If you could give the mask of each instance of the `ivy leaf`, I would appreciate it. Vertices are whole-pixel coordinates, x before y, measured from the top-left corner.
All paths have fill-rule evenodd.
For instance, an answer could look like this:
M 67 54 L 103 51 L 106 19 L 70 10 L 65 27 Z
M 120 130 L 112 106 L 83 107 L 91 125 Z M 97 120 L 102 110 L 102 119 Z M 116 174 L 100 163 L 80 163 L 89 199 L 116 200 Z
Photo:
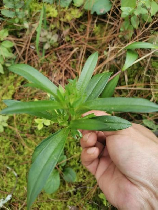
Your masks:
M 129 68 L 129 67 L 133 65 L 134 61 L 136 61 L 137 57 L 138 59 L 138 55 L 135 51 L 129 50 L 127 50 L 126 59 L 124 66 L 122 67 L 122 71 L 124 71 Z
M 65 143 L 65 139 L 66 141 L 69 131 L 70 130 L 64 129 L 61 130 L 55 133 L 49 138 L 45 139 L 37 148 L 38 148 L 38 154 L 34 160 L 34 161 L 31 166 L 28 177 L 28 181 L 27 200 L 27 206 L 28 210 L 29 210 L 34 201 L 45 185 L 48 178 L 52 172 L 63 150 Z
M 1 9 L 1 14 L 9 18 L 11 18 L 15 17 L 15 12 L 13 11 L 8 10 L 4 9 L 2 11 Z
M 65 181 L 70 182 L 75 182 L 76 178 L 76 174 L 74 170 L 71 168 L 65 168 L 63 172 L 63 177 Z
M 44 187 L 45 192 L 49 194 L 51 194 L 58 190 L 58 189 L 60 185 L 60 177 L 59 173 L 55 168 L 52 173 L 50 175 Z

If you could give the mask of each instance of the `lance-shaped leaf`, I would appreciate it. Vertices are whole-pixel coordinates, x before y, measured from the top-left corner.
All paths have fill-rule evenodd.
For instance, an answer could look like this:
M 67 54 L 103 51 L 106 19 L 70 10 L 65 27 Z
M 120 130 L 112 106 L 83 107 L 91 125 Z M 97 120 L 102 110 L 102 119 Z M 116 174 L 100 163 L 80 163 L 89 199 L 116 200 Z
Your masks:
M 110 112 L 112 111 L 117 112 L 131 112 L 142 113 L 157 112 L 158 110 L 158 105 L 146 99 L 136 98 L 130 98 L 118 97 L 116 98 L 101 98 L 94 100 L 88 101 L 82 106 L 84 107 L 80 107 L 80 113 L 84 113 L 85 111 L 94 110 L 100 110 Z
M 57 86 L 53 84 L 50 80 L 38 71 L 32 67 L 28 65 L 24 64 L 16 64 L 11 66 L 10 65 L 9 70 L 22 76 L 25 78 L 29 81 L 35 84 L 35 86 L 42 90 L 47 92 L 55 96 L 57 92 Z
M 28 177 L 28 181 L 27 200 L 27 209 L 30 209 L 31 205 L 32 205 L 36 198 L 43 188 L 48 178 L 52 172 L 63 150 L 69 131 L 68 129 L 63 129 L 50 136 L 50 138 L 48 138 L 42 142 L 38 148 L 38 154 L 34 160 L 33 164 L 31 166 Z
M 158 49 L 158 45 L 156 45 L 146 42 L 135 42 L 131 44 L 126 47 L 125 49 L 131 49 L 131 50 L 143 48 L 148 49 L 146 48 L 153 49 Z
M 70 127 L 74 129 L 90 130 L 105 131 L 110 131 L 121 130 L 127 128 L 131 126 L 131 123 L 126 120 L 123 119 L 118 117 L 112 116 L 100 116 L 98 117 L 94 117 L 90 119 L 82 119 L 73 121 L 70 123 Z
M 122 67 L 122 71 L 124 71 L 129 68 L 129 67 L 133 65 L 134 61 L 136 61 L 137 57 L 138 59 L 138 55 L 135 51 L 129 50 L 128 49 L 126 56 L 126 58 L 124 66 Z
M 88 85 L 86 89 L 86 100 L 90 100 L 95 99 L 99 96 L 105 87 L 111 74 L 110 72 L 105 72 L 105 73 L 94 75 L 96 76 L 93 76 Z
M 53 117 L 54 116 L 46 111 L 39 112 L 35 112 L 35 111 L 32 113 L 29 111 L 24 113 L 28 114 L 42 118 L 49 119 L 50 121 Z M 3 101 L 7 106 L 11 106 L 16 103 L 22 103 L 20 101 L 14 100 L 3 100 Z
M 98 58 L 98 52 L 93 53 L 91 56 L 90 55 L 86 62 L 84 66 L 78 81 L 77 83 L 77 87 L 78 91 L 81 91 L 79 92 L 84 93 L 85 90 L 92 76 L 94 70 L 96 66 Z
M 108 82 L 103 91 L 101 95 L 101 98 L 105 98 L 113 96 L 116 86 L 117 86 L 120 74 L 117 75 L 112 79 Z
M 49 111 L 50 109 L 50 111 L 55 109 L 59 109 L 61 108 L 59 104 L 57 103 L 59 102 L 51 101 L 36 101 L 32 102 L 33 101 L 29 102 L 16 102 L 16 103 L 14 102 L 13 104 L 6 108 L 1 111 L 1 114 L 17 114 L 22 113 L 31 114 L 44 111 Z

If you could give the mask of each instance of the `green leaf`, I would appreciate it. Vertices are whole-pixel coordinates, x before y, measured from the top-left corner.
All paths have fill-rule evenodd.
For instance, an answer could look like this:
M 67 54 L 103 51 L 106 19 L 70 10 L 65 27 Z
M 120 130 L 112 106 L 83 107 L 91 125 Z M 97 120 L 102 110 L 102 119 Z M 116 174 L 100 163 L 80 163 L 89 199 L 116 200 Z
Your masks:
M 48 110 L 59 109 L 61 108 L 57 102 L 53 101 L 33 101 L 35 102 L 29 101 L 31 102 L 20 102 L 16 103 L 14 102 L 13 104 L 6 108 L 1 111 L 1 114 L 18 114 L 22 113 L 31 114 Z
M 125 0 L 121 0 L 121 7 L 128 7 L 135 8 L 136 6 L 136 0 L 129 0 L 131 1 Z
M 63 150 L 69 131 L 70 130 L 64 129 L 57 132 L 49 138 L 46 139 L 48 140 L 44 140 L 40 145 L 40 152 L 39 152 L 31 166 L 28 177 L 28 181 L 27 198 L 27 209 L 30 209 L 31 206 L 45 185 L 48 178 L 52 172 L 57 163 L 58 160 Z
M 30 109 L 27 113 L 27 111 L 24 113 L 35 116 L 42 118 L 48 119 L 51 120 L 53 116 L 49 113 L 47 111 L 35 112 L 37 111 L 31 112 L 30 113 Z M 22 103 L 22 102 L 14 100 L 3 100 L 4 103 L 8 106 L 12 106 L 14 104 L 18 103 Z
M 131 123 L 126 120 L 123 119 L 118 117 L 112 116 L 101 116 L 97 117 L 94 117 L 90 119 L 82 119 L 73 121 L 70 123 L 70 127 L 74 129 L 90 130 L 103 131 L 112 131 L 125 129 L 131 126 Z
M 87 101 L 81 108 L 83 112 L 82 113 L 86 112 L 84 111 L 95 110 L 100 110 L 110 112 L 114 111 L 115 112 L 129 112 L 144 113 L 157 112 L 158 110 L 158 105 L 146 99 L 136 98 L 130 98 L 119 97 L 115 98 L 100 98 L 95 100 Z
M 131 50 L 143 48 L 148 49 L 146 48 L 153 49 L 158 49 L 158 45 L 156 45 L 146 42 L 135 42 L 131 44 L 126 47 L 125 49 L 133 49 Z
M 118 75 L 116 75 L 113 79 L 108 82 L 106 86 L 101 95 L 101 98 L 105 98 L 113 96 L 116 86 L 117 86 L 120 75 L 119 73 Z
M 8 30 L 6 29 L 2 29 L 0 32 L 0 40 L 4 40 L 8 35 Z
M 134 16 L 131 17 L 131 22 L 132 26 L 136 29 L 138 29 L 139 23 L 139 18 L 138 17 L 134 15 Z
M 1 44 L 2 46 L 6 48 L 10 48 L 14 46 L 14 43 L 10 41 L 6 40 L 7 41 L 3 41 Z
M 64 166 L 65 165 L 67 161 L 66 162 L 67 158 L 66 155 L 61 155 L 58 161 L 58 163 L 60 166 Z
M 1 55 L 5 58 L 10 58 L 14 56 L 13 54 L 8 51 L 8 49 L 1 45 L 0 46 L 0 55 Z
M 40 16 L 39 23 L 39 24 L 36 31 L 37 31 L 36 40 L 35 44 L 36 42 L 36 50 L 39 57 L 40 55 L 39 49 L 40 37 L 42 27 L 43 19 L 45 10 L 44 3 L 43 5 Z
M 13 1 L 3 0 L 3 3 L 6 5 L 4 6 L 11 9 L 15 8 L 14 3 Z
M 4 74 L 4 72 L 2 64 L 0 62 L 0 73 L 3 74 Z
M 157 131 L 158 127 L 158 125 L 156 125 L 153 121 L 146 119 L 143 120 L 144 125 L 146 125 L 146 126 L 154 131 Z
M 95 11 L 98 15 L 102 15 L 108 12 L 108 10 L 109 12 L 112 6 L 111 2 L 108 0 L 103 0 L 105 1 L 101 0 L 97 0 L 94 4 L 92 8 L 91 13 L 92 15 Z M 95 0 L 91 0 L 93 1 Z
M 36 86 L 37 87 L 44 91 L 45 91 L 55 96 L 57 92 L 57 87 L 46 77 L 38 71 L 32 67 L 28 65 L 24 64 L 16 64 L 9 67 L 9 70 L 17 74 L 22 76 L 28 80 L 29 81 L 35 84 Z
M 4 9 L 2 11 L 1 9 L 1 14 L 9 18 L 11 18 L 15 17 L 15 12 L 13 11 L 8 10 Z
M 122 18 L 126 18 L 127 17 L 133 13 L 133 8 L 129 7 L 121 7 L 122 12 L 121 15 Z
M 142 7 L 143 6 L 138 6 L 134 11 L 134 13 L 136 16 L 141 15 L 143 15 L 148 14 L 148 10 Z
M 92 76 L 94 70 L 96 66 L 98 58 L 98 52 L 93 53 L 91 56 L 90 55 L 86 62 L 84 66 L 78 81 L 77 84 L 77 88 L 79 92 L 83 94 Z
M 91 10 L 91 14 L 93 14 L 95 12 L 99 15 L 101 15 L 107 13 L 109 10 L 110 12 L 111 6 L 111 2 L 108 0 L 103 0 L 105 1 L 101 0 L 86 0 L 84 5 L 84 9 L 89 10 Z
M 63 172 L 63 177 L 66 182 L 75 182 L 76 179 L 76 175 L 75 171 L 71 168 L 65 168 Z
M 85 0 L 73 0 L 74 4 L 74 6 L 79 7 L 82 5 L 83 5 L 84 1 Z
M 102 92 L 106 85 L 111 74 L 112 73 L 106 72 L 101 74 L 95 74 L 97 75 L 93 76 L 88 85 L 86 89 L 86 100 L 91 100 L 97 98 Z
M 63 7 L 68 7 L 72 1 L 73 0 L 58 0 L 59 3 L 60 1 L 60 6 Z
M 44 187 L 45 192 L 49 194 L 51 194 L 58 190 L 58 189 L 60 185 L 60 177 L 59 173 L 55 168 L 52 173 L 50 175 Z
M 152 1 L 151 4 L 151 11 L 150 9 L 151 16 L 157 15 L 156 14 L 158 11 L 158 3 L 157 3 L 154 1 Z
M 138 58 L 138 54 L 134 51 L 130 50 L 127 50 L 126 59 L 124 66 L 122 67 L 122 71 L 124 71 L 129 68 L 129 67 L 133 65 L 133 64 L 136 60 Z
M 50 4 L 53 4 L 54 2 L 54 0 L 44 0 L 42 1 Z

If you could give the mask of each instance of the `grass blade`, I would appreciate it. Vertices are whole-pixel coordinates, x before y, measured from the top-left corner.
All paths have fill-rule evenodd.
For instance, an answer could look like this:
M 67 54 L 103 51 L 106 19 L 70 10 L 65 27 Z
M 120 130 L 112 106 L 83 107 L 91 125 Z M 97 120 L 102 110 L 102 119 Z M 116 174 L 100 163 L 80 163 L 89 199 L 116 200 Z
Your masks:
M 35 41 L 36 45 L 36 50 L 39 57 L 40 55 L 39 48 L 39 44 L 40 40 L 39 42 L 42 27 L 43 18 L 45 9 L 44 8 L 44 3 L 43 5 L 40 16 L 39 24 L 36 30 L 37 32 L 36 39 L 36 43 Z

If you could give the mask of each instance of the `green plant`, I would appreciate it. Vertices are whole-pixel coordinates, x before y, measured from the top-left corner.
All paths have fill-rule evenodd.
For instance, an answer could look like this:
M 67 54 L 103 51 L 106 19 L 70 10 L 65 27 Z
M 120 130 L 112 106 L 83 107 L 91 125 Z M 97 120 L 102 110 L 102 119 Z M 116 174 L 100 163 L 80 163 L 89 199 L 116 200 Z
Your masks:
M 0 32 L 0 73 L 2 73 L 3 75 L 4 71 L 4 67 L 6 67 L 10 65 L 10 63 L 15 56 L 14 55 L 13 53 L 12 55 L 12 51 L 11 49 L 14 45 L 14 43 L 10 41 L 4 39 L 6 39 L 8 35 L 8 30 L 6 29 L 2 29 Z
M 84 0 L 86 1 L 82 0 L 44 0 L 44 2 L 52 4 L 55 2 L 59 3 L 61 7 L 69 7 L 69 6 L 73 1 L 74 6 L 79 7 L 83 5 L 84 9 L 86 10 L 90 10 L 92 15 L 95 11 L 98 15 L 102 15 L 108 12 L 109 11 L 110 11 L 112 5 L 110 1 L 108 0 Z
M 69 167 L 65 167 L 67 158 L 65 154 L 64 156 L 64 152 L 62 152 L 61 157 L 60 155 L 56 168 L 57 166 L 58 170 L 56 169 L 52 170 L 54 171 L 52 172 L 47 180 L 46 185 L 45 183 L 44 189 L 46 193 L 51 194 L 58 190 L 58 189 L 60 185 L 60 174 L 62 174 L 63 178 L 66 182 L 75 182 L 76 178 L 76 174 L 74 170 L 73 169 Z
M 4 127 L 7 127 L 8 126 L 7 121 L 9 117 L 8 116 L 4 116 L 0 115 L 0 132 L 3 132 L 4 131 Z
M 3 0 L 4 7 L 5 8 L 1 10 L 1 14 L 6 17 L 12 19 L 9 19 L 9 22 L 15 23 L 17 23 L 15 24 L 20 23 L 24 24 L 25 27 L 28 27 L 28 24 L 26 20 L 26 16 L 28 15 L 28 11 L 27 6 L 29 5 L 24 3 L 26 2 L 19 0 Z
M 9 70 L 24 77 L 30 82 L 28 86 L 40 89 L 50 94 L 49 100 L 29 102 L 23 102 L 12 100 L 4 100 L 4 102 L 8 107 L 2 110 L 0 114 L 17 114 L 24 113 L 50 120 L 57 123 L 59 127 L 58 131 L 42 141 L 36 148 L 33 154 L 32 163 L 29 173 L 28 178 L 27 201 L 28 208 L 29 210 L 38 195 L 44 187 L 50 175 L 53 171 L 62 153 L 66 141 L 69 141 L 69 136 L 78 135 L 78 129 L 108 131 L 112 131 L 124 129 L 130 127 L 131 123 L 121 118 L 113 116 L 101 116 L 97 117 L 91 114 L 82 118 L 82 114 L 91 110 L 102 110 L 108 112 L 137 112 L 141 113 L 154 112 L 158 112 L 158 105 L 145 99 L 137 98 L 99 98 L 99 97 L 106 87 L 106 85 L 110 77 L 111 73 L 109 72 L 98 74 L 92 77 L 93 72 L 97 63 L 98 53 L 95 53 L 90 56 L 86 62 L 78 80 L 69 80 L 69 83 L 65 86 L 65 90 L 62 86 L 57 87 L 49 80 L 35 69 L 25 64 L 18 64 L 10 66 Z M 128 56 L 128 66 L 132 65 Z M 67 168 L 67 175 L 71 171 Z
M 121 8 L 122 12 L 121 16 L 124 20 L 120 29 L 122 31 L 128 31 L 128 33 L 125 37 L 128 39 L 130 39 L 134 32 L 134 29 L 138 29 L 139 26 L 141 22 L 146 22 L 148 23 L 152 21 L 152 17 L 158 12 L 158 3 L 155 2 L 157 1 L 151 0 L 133 0 L 129 1 L 123 0 L 121 2 Z
M 42 29 L 41 32 L 39 40 L 40 42 L 44 43 L 44 47 L 42 47 L 46 50 L 50 48 L 53 44 L 57 42 L 58 38 L 58 35 L 57 34 L 50 31 L 48 31 L 44 29 Z

